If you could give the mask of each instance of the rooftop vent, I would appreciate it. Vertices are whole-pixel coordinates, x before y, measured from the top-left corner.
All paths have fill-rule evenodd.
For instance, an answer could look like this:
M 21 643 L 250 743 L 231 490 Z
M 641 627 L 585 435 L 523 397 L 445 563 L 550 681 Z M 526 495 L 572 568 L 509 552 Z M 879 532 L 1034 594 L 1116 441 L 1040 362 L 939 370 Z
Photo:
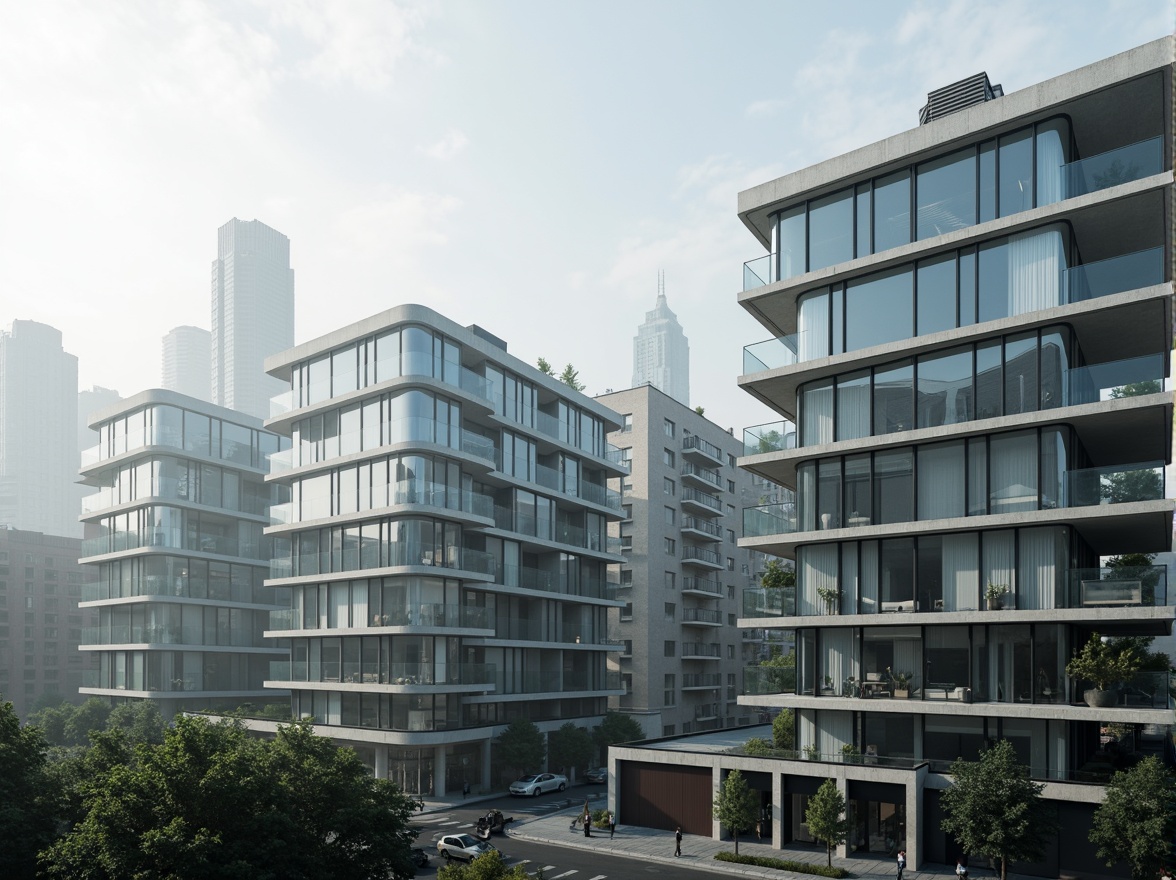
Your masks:
M 941 118 L 971 106 L 1003 96 L 1003 86 L 991 84 L 986 72 L 982 72 L 928 93 L 927 104 L 919 110 L 920 124 L 925 124 L 933 120 Z

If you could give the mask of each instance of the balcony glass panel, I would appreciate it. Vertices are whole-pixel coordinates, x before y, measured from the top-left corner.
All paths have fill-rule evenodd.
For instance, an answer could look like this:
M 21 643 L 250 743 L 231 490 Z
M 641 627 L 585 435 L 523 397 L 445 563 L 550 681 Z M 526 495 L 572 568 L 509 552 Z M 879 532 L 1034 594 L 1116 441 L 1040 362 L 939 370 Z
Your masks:
M 797 437 L 795 425 L 789 421 L 785 420 L 744 429 L 744 455 L 752 455 L 785 450 L 795 448 L 797 444 Z
M 1079 569 L 1072 569 L 1066 573 L 1067 594 L 1065 607 L 1078 608 L 1153 606 L 1163 606 L 1167 604 L 1167 570 L 1165 566 L 1143 565 Z
M 1158 137 L 1112 150 L 1067 164 L 1062 171 L 1066 198 L 1071 198 L 1160 173 L 1163 169 L 1163 139 Z
M 788 534 L 798 531 L 795 505 L 790 503 L 779 503 L 743 509 L 743 518 L 744 537 L 765 537 L 782 534 Z
M 795 616 L 797 612 L 796 587 L 770 588 L 748 588 L 743 591 L 743 599 L 742 616 L 748 618 L 778 617 Z
M 1078 302 L 1126 291 L 1134 290 L 1162 283 L 1164 279 L 1163 248 L 1152 248 L 1070 268 L 1064 274 L 1064 286 L 1067 302 Z

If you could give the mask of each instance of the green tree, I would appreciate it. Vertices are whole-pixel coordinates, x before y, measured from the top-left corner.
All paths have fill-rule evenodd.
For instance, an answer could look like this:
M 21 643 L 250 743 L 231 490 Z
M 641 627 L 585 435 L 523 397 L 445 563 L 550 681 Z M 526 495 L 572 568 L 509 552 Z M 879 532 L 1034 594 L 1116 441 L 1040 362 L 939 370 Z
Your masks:
M 526 719 L 515 719 L 494 741 L 498 762 L 519 774 L 538 771 L 543 764 L 546 752 L 543 734 L 534 723 Z
M 1094 813 L 1090 841 L 1098 847 L 1097 854 L 1111 867 L 1117 859 L 1130 864 L 1134 880 L 1151 880 L 1168 864 L 1172 854 L 1170 841 L 1176 836 L 1176 777 L 1154 756 L 1148 756 L 1133 768 L 1115 773 L 1107 787 L 1105 799 Z
M 583 391 L 586 386 L 578 378 L 578 371 L 568 362 L 558 380 L 576 391 Z
M 773 737 L 775 749 L 795 750 L 795 723 L 793 710 L 785 708 L 773 719 L 772 726 Z
M 846 841 L 850 824 L 845 817 L 846 803 L 844 796 L 833 779 L 826 779 L 810 800 L 805 815 L 805 821 L 809 827 L 809 833 L 817 840 L 825 843 L 827 851 L 827 866 L 831 866 L 832 849 Z
M 1130 553 L 1111 557 L 1107 560 L 1106 567 L 1112 570 L 1113 577 L 1140 580 L 1143 605 L 1155 605 L 1156 589 L 1165 573 L 1163 567 L 1154 567 L 1155 553 Z
M 732 832 L 736 855 L 739 851 L 739 833 L 752 830 L 759 816 L 759 794 L 751 789 L 739 770 L 732 770 L 723 782 L 713 805 L 713 817 Z
M 766 756 L 772 754 L 774 748 L 772 742 L 760 737 L 752 737 L 747 740 L 743 747 L 743 752 L 752 756 Z
M 500 852 L 492 851 L 476 858 L 465 864 L 452 861 L 439 869 L 437 874 L 438 880 L 532 880 L 522 863 L 508 869 Z
M 1009 860 L 1034 861 L 1042 857 L 1047 839 L 1057 828 L 1052 812 L 1041 799 L 1042 785 L 1031 781 L 1028 768 L 1018 762 L 1013 745 L 1008 740 L 1002 740 L 980 753 L 978 761 L 955 760 L 950 769 L 954 784 L 941 794 L 941 803 L 946 815 L 942 823 L 943 830 L 952 835 L 964 851 L 1000 861 L 1001 880 L 1006 880 Z
M 1162 391 L 1162 382 L 1158 380 L 1145 380 L 1139 382 L 1129 383 L 1111 388 L 1108 396 L 1112 399 L 1119 399 L 1136 396 L 1159 393 Z
M 768 693 L 794 693 L 796 688 L 796 656 L 795 651 L 783 652 L 777 647 L 773 646 L 772 653 L 768 659 L 761 661 L 760 668 L 768 671 L 762 673 L 767 677 L 764 681 Z
M 273 741 L 251 738 L 236 724 L 180 716 L 159 745 L 139 743 L 129 762 L 112 764 L 84 789 L 85 817 L 41 856 L 42 866 L 48 877 L 99 880 L 130 877 L 182 879 L 218 877 L 263 880 L 314 877 L 326 880 L 410 878 L 416 873 L 409 854 L 416 833 L 407 824 L 415 804 L 389 781 L 373 779 L 355 753 L 313 733 L 307 722 L 281 727 Z M 126 737 L 119 729 L 95 738 L 117 740 Z
M 593 737 L 599 750 L 602 763 L 607 759 L 608 748 L 612 745 L 646 739 L 645 734 L 639 723 L 630 716 L 609 709 L 606 713 L 601 724 L 594 728 Z
M 549 766 L 569 773 L 573 768 L 586 770 L 595 756 L 596 746 L 592 736 L 586 729 L 577 726 L 571 722 L 567 722 L 549 735 Z
M 550 363 L 544 357 L 539 357 L 536 365 L 538 370 L 542 373 L 553 378 L 555 376 L 554 371 Z
M 156 703 L 150 700 L 137 700 L 116 706 L 107 718 L 107 729 L 119 729 L 125 731 L 129 744 L 148 743 L 159 744 L 163 742 L 163 736 L 166 726 Z
M 46 766 L 47 744 L 40 729 L 31 725 L 22 726 L 11 702 L 0 702 L 0 863 L 4 877 L 19 880 L 35 877 L 38 851 L 50 844 L 55 835 L 56 788 Z
M 89 734 L 92 731 L 105 729 L 111 710 L 111 705 L 98 698 L 92 697 L 77 707 L 64 705 L 60 708 L 67 713 L 64 727 L 65 745 L 83 745 L 88 742 Z
M 786 567 L 777 559 L 772 559 L 767 562 L 761 578 L 761 586 L 766 589 L 775 589 L 794 588 L 796 584 L 796 573 L 794 567 Z

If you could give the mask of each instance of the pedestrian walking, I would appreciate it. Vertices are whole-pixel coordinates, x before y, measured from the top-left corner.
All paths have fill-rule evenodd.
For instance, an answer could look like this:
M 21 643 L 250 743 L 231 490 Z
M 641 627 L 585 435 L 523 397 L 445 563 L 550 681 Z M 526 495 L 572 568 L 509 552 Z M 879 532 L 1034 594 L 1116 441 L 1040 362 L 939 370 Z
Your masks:
M 957 860 L 957 864 L 955 869 L 957 880 L 967 880 L 968 876 L 968 870 L 962 855 Z
M 906 856 L 904 850 L 900 850 L 897 855 L 897 880 L 903 880 L 903 875 L 906 865 Z
M 463 801 L 470 794 L 471 788 L 469 781 L 465 781 L 463 785 L 463 792 L 462 790 Z
M 680 826 L 676 828 L 675 837 L 675 857 L 681 857 L 681 846 L 683 835 Z
M 610 810 L 607 815 L 607 819 L 610 832 L 610 839 L 616 836 L 615 835 L 616 822 L 614 813 Z
M 584 837 L 590 838 L 591 836 L 590 830 L 591 824 L 591 816 L 587 809 L 583 817 L 582 817 L 584 833 Z

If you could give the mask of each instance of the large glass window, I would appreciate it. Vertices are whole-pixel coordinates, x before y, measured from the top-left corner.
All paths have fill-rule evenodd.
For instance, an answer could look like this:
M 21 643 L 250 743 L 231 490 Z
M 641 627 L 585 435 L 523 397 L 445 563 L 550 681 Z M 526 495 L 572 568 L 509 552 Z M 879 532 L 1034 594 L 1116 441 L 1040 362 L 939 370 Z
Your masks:
M 919 165 L 917 173 L 917 236 L 919 240 L 943 234 L 975 224 L 977 211 L 976 188 L 976 151 L 972 147 Z
M 784 279 L 802 274 L 806 271 L 806 218 L 805 205 L 801 204 L 781 214 L 778 225 L 779 246 L 779 278 Z
M 900 523 L 913 521 L 912 471 L 913 459 L 911 450 L 907 448 L 877 453 L 874 460 L 874 523 Z
M 907 362 L 875 373 L 874 382 L 874 435 L 880 435 L 913 429 L 913 366 Z
M 916 335 L 925 335 L 957 327 L 956 308 L 957 301 L 956 288 L 956 261 L 954 253 L 946 256 L 924 261 L 917 265 L 917 302 Z
M 870 436 L 870 375 L 868 371 L 839 377 L 837 381 L 837 440 L 853 439 Z
M 853 259 L 853 191 L 846 191 L 813 201 L 809 208 L 809 270 L 813 271 Z
M 965 516 L 965 445 L 962 440 L 924 446 L 918 449 L 918 492 L 919 496 L 918 513 L 920 520 L 941 519 Z
M 913 307 L 913 282 L 911 269 L 907 268 L 874 275 L 862 280 L 848 283 L 846 294 L 846 350 L 852 351 L 909 338 L 912 333 Z
M 917 424 L 921 428 L 961 423 L 972 420 L 972 352 L 968 349 L 921 357 L 918 363 Z
M 874 252 L 880 252 L 909 243 L 911 239 L 910 218 L 910 170 L 903 170 L 887 177 L 881 178 L 875 183 L 874 198 Z
M 1001 218 L 1033 208 L 1033 150 L 1032 129 L 1026 129 L 1000 138 L 999 155 L 999 211 Z

